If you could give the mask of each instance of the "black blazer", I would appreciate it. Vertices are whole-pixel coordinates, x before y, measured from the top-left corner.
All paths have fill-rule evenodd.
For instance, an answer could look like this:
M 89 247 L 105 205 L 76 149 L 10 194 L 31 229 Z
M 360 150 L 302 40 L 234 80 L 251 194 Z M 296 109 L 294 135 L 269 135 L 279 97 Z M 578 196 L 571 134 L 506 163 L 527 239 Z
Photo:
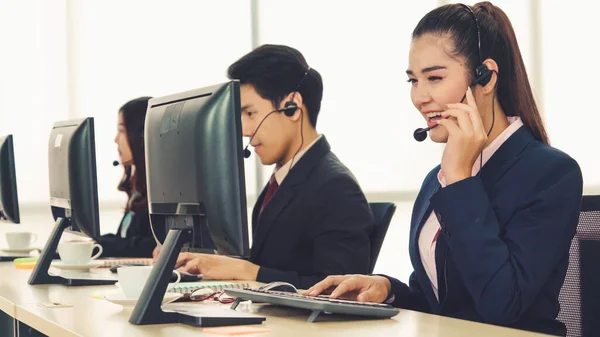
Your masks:
M 369 272 L 370 252 L 370 237 L 374 224 L 374 219 L 366 199 L 358 183 L 352 174 L 330 150 L 328 142 L 323 136 L 301 157 L 288 174 L 259 217 L 260 210 L 267 187 L 262 192 L 255 205 L 252 218 L 253 238 L 250 261 L 260 266 L 257 281 L 262 282 L 285 281 L 303 289 L 307 289 L 327 276 Z
M 576 229 L 582 195 L 582 175 L 577 162 L 565 154 L 536 140 L 527 127 L 523 126 L 504 143 L 483 167 L 481 174 L 442 188 L 437 179 L 438 166 L 426 177 L 414 206 L 411 223 L 409 251 L 414 270 L 407 285 L 390 277 L 396 306 L 447 316 L 551 334 L 566 335 L 565 325 L 556 320 L 559 310 L 558 296 L 567 270 L 570 245 Z M 418 239 L 421 229 L 431 212 L 435 212 L 442 230 L 438 238 L 435 254 L 440 302 L 436 299 L 419 254 Z
M 122 238 L 120 234 L 125 216 L 122 219 L 116 234 L 110 234 L 104 235 L 96 240 L 103 248 L 103 252 L 101 257 L 142 257 L 147 258 L 152 257 L 152 253 L 156 245 L 150 227 L 150 223 L 148 210 L 143 211 L 139 211 L 134 214 L 126 233 L 126 237 Z M 156 228 L 159 239 L 164 236 L 164 229 Z

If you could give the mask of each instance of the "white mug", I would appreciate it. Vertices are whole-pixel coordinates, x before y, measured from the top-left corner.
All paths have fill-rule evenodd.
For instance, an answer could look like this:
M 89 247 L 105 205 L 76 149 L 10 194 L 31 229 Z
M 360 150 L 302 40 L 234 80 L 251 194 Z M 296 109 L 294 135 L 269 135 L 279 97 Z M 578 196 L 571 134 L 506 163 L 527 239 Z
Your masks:
M 101 255 L 103 250 L 101 245 L 94 243 L 91 241 L 73 241 L 69 242 L 60 243 L 58 247 L 58 251 L 60 258 L 65 264 L 74 265 L 83 265 L 87 264 L 92 260 L 97 259 Z M 92 252 L 95 247 L 99 249 L 98 253 L 91 257 Z
M 7 243 L 9 248 L 14 249 L 26 249 L 30 247 L 37 239 L 37 235 L 33 233 L 27 232 L 9 232 L 5 234 Z
M 136 299 L 140 296 L 152 270 L 153 266 L 125 266 L 117 269 L 118 284 L 127 298 L 132 299 Z M 181 281 L 181 276 L 179 272 L 175 270 L 177 276 L 177 280 L 175 282 L 170 284 L 171 287 L 177 284 Z

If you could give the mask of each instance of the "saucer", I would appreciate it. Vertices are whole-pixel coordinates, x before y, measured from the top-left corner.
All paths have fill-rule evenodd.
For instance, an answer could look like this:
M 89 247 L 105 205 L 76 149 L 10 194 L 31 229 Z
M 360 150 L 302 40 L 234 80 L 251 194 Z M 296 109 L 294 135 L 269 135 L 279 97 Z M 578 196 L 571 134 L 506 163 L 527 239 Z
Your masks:
M 108 294 L 104 296 L 104 299 L 112 303 L 123 306 L 124 309 L 133 309 L 138 299 L 127 298 L 123 293 L 116 293 L 114 294 Z M 177 293 L 166 292 L 161 304 L 169 303 L 178 299 L 184 295 Z
M 72 270 L 85 271 L 105 265 L 103 261 L 93 261 L 93 260 L 88 263 L 84 264 L 67 264 L 62 261 L 60 261 L 52 262 L 51 266 L 57 269 L 62 270 Z
M 38 250 L 38 248 L 32 247 L 28 247 L 24 248 L 0 248 L 0 252 L 1 251 L 8 253 L 25 254 L 27 254 L 34 250 Z

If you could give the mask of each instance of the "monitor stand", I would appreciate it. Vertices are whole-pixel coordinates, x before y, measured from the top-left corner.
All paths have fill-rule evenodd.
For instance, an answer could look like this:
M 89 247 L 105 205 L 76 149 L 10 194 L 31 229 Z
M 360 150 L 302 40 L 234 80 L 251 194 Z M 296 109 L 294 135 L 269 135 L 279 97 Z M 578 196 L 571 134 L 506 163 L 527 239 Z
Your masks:
M 117 280 L 89 279 L 73 279 L 55 275 L 50 275 L 48 272 L 58 246 L 61 237 L 64 230 L 70 226 L 70 219 L 58 217 L 56 221 L 55 226 L 40 256 L 28 281 L 28 284 L 32 285 L 51 284 L 61 284 L 69 286 L 109 285 L 115 284 Z
M 128 321 L 135 325 L 179 323 L 200 327 L 224 326 L 256 324 L 260 324 L 266 319 L 263 317 L 255 316 L 235 317 L 235 315 L 228 315 L 224 317 L 206 316 L 180 313 L 178 312 L 166 312 L 161 309 L 162 302 L 177 259 L 183 245 L 190 237 L 190 230 L 170 229 L 149 277 Z

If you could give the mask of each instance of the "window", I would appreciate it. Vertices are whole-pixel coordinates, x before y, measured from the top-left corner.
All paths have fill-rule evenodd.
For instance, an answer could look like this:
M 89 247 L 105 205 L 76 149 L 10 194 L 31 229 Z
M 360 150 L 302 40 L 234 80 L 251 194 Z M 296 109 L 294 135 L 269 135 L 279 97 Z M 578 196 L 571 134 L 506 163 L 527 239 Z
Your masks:
M 302 6 L 297 6 L 290 2 L 271 0 L 260 1 L 260 33 L 261 43 L 279 43 L 292 46 L 302 52 L 310 65 L 322 73 L 324 84 L 324 94 L 317 130 L 327 136 L 334 152 L 353 172 L 366 192 L 417 190 L 426 174 L 440 160 L 441 148 L 429 142 L 416 143 L 412 135 L 415 128 L 422 127 L 424 123 L 412 104 L 409 95 L 410 86 L 405 82 L 410 35 L 417 22 L 427 11 L 436 6 L 437 1 L 402 2 L 398 1 L 361 2 L 305 0 Z M 289 19 L 292 9 L 298 25 Z M 266 170 L 265 175 L 270 175 L 272 171 Z
M 14 134 L 15 155 L 20 204 L 49 202 L 48 181 L 48 140 L 53 122 L 68 117 L 68 100 L 66 48 L 66 1 L 0 1 L 0 39 L 3 45 L 0 62 L 0 135 Z
M 600 178 L 600 157 L 596 147 L 598 143 L 594 123 L 598 110 L 596 101 L 597 89 L 596 79 L 600 78 L 600 69 L 593 64 L 595 60 L 595 32 L 597 32 L 596 14 L 600 9 L 600 3 L 577 0 L 569 2 L 568 6 L 561 2 L 544 2 L 541 8 L 542 29 L 543 81 L 543 106 L 546 125 L 552 145 L 564 151 L 576 159 L 581 167 L 584 179 L 584 193 L 599 194 Z

